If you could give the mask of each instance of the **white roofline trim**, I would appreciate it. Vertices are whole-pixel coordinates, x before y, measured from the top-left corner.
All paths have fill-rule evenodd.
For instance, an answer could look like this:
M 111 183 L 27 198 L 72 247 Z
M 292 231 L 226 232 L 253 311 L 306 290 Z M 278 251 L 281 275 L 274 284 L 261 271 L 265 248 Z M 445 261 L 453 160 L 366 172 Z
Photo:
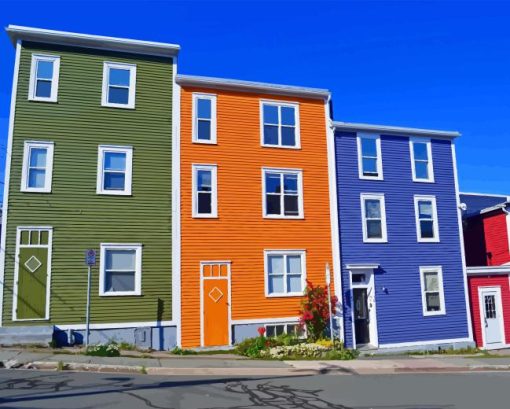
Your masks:
M 479 214 L 485 214 L 493 211 L 502 209 L 506 208 L 509 203 L 510 205 L 510 202 L 509 201 L 505 201 L 505 202 L 480 210 Z
M 495 197 L 507 199 L 510 199 L 510 197 L 509 195 L 501 194 L 483 193 L 469 192 L 461 192 L 458 194 L 463 195 L 477 196 L 488 197 Z
M 332 125 L 336 130 L 365 131 L 377 133 L 397 135 L 408 136 L 416 136 L 433 137 L 443 139 L 453 139 L 458 137 L 462 134 L 456 131 L 447 131 L 428 129 L 404 127 L 358 123 L 334 121 Z
M 61 31 L 43 29 L 23 26 L 10 25 L 5 29 L 14 45 L 19 40 L 81 47 L 106 50 L 167 57 L 173 57 L 177 55 L 180 49 L 179 45 L 168 43 L 155 42 L 113 37 Z
M 506 274 L 510 274 L 510 265 L 503 265 L 499 266 L 487 266 L 471 267 L 467 267 L 467 274 L 470 275 L 485 275 Z
M 177 75 L 176 82 L 182 86 L 192 86 L 224 90 L 232 90 L 256 93 L 264 93 L 288 96 L 300 96 L 318 99 L 325 99 L 329 98 L 331 94 L 329 90 L 324 89 L 303 87 L 268 83 L 247 81 L 241 80 L 210 77 L 186 75 Z

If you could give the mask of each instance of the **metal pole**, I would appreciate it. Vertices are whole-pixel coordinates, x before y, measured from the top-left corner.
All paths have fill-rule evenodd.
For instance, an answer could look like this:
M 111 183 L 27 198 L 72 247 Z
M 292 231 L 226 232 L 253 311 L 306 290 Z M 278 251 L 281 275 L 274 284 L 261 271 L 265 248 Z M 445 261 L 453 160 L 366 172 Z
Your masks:
M 89 264 L 88 269 L 88 277 L 87 294 L 86 315 L 86 327 L 85 340 L 85 344 L 88 348 L 89 343 L 89 339 L 90 319 L 90 306 L 91 284 L 91 267 Z
M 329 318 L 330 338 L 331 342 L 334 342 L 333 331 L 333 321 L 331 305 L 331 288 L 330 283 L 331 279 L 330 274 L 330 270 L 329 263 L 327 263 L 326 266 L 326 279 L 328 294 L 328 302 Z

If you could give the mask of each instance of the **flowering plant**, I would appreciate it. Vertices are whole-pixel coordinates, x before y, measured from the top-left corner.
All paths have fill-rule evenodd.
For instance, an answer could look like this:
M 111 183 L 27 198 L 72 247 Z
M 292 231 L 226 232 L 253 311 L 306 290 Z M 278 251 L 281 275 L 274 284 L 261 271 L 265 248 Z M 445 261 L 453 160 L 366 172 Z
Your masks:
M 257 330 L 261 338 L 262 337 L 265 335 L 266 331 L 265 327 L 259 327 Z
M 327 287 L 318 286 L 314 286 L 312 282 L 307 280 L 307 285 L 305 289 L 305 298 L 301 303 L 300 318 L 299 325 L 307 329 L 308 338 L 313 341 L 320 339 L 324 334 L 326 328 L 327 328 L 330 316 L 328 302 L 331 302 L 331 313 L 334 315 L 336 311 L 336 304 L 338 300 L 336 296 L 329 296 L 329 292 Z

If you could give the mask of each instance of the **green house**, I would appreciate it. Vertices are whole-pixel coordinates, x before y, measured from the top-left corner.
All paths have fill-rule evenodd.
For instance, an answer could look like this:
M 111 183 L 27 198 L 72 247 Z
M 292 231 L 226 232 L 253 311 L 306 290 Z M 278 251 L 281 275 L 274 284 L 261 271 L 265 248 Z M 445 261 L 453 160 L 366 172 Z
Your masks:
M 16 52 L 9 128 L 0 258 L 1 306 L 0 343 L 37 341 L 37 336 L 51 332 L 60 343 L 82 342 L 85 330 L 87 295 L 87 269 L 85 251 L 96 250 L 97 260 L 91 271 L 90 326 L 90 343 L 105 342 L 112 339 L 157 349 L 169 349 L 177 343 L 178 301 L 171 288 L 177 288 L 177 276 L 171 272 L 178 269 L 176 257 L 172 257 L 172 240 L 178 227 L 172 221 L 172 214 L 178 214 L 172 197 L 173 163 L 178 163 L 173 150 L 179 124 L 173 123 L 178 107 L 178 93 L 174 91 L 178 45 L 10 26 L 7 32 L 15 47 Z

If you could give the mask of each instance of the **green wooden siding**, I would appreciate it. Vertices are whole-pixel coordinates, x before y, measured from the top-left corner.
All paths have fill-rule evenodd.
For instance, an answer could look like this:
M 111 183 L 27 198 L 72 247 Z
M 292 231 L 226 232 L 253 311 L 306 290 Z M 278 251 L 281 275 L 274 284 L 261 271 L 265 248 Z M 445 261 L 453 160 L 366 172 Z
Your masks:
M 4 325 L 16 325 L 11 321 L 16 231 L 17 226 L 53 226 L 50 322 L 56 324 L 83 323 L 85 315 L 87 271 L 84 261 L 84 251 L 91 247 L 99 251 L 99 243 L 142 243 L 142 296 L 98 297 L 99 267 L 93 268 L 91 311 L 91 322 L 96 323 L 171 320 L 171 281 L 171 168 L 173 67 L 171 59 L 29 43 L 23 43 L 18 83 L 9 192 L 3 320 Z M 133 179 L 131 196 L 96 195 L 98 148 L 100 144 L 133 146 Z M 48 194 L 20 192 L 24 140 L 54 141 L 54 157 L 52 191 Z M 101 107 L 103 61 L 126 62 L 137 65 L 136 109 Z M 28 101 L 28 90 L 32 52 L 61 56 L 58 96 L 58 103 Z

